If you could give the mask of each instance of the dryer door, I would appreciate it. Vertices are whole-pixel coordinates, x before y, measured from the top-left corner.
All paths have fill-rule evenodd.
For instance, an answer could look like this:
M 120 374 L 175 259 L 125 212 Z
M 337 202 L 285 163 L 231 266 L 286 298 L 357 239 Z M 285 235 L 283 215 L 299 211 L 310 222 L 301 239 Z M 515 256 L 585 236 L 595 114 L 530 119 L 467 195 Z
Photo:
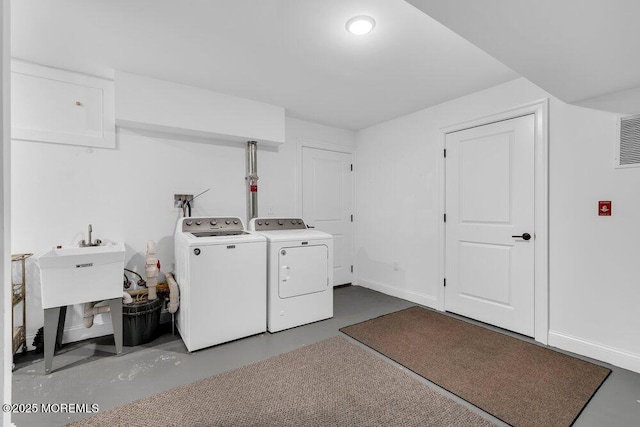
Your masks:
M 325 291 L 328 287 L 328 247 L 325 245 L 318 245 L 314 246 L 302 246 L 281 248 L 278 255 L 279 279 L 278 293 L 280 298 L 287 298 Z

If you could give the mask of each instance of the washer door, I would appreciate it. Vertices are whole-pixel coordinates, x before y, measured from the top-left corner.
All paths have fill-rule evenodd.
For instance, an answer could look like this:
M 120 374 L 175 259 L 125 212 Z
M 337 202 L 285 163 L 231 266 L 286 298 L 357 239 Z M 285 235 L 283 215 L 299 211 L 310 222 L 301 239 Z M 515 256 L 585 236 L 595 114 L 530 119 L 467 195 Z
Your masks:
M 278 293 L 280 298 L 289 298 L 309 294 L 325 291 L 328 287 L 328 247 L 325 245 L 317 245 L 315 246 L 302 246 L 281 248 L 278 255 L 279 279 Z

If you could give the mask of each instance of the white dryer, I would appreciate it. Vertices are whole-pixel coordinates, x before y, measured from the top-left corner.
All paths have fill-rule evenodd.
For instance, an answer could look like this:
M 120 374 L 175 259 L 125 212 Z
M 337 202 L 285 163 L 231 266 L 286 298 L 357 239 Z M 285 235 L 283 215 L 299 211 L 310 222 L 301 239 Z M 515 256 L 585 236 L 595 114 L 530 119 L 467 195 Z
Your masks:
M 245 231 L 242 219 L 235 217 L 188 217 L 179 219 L 175 234 L 175 276 L 180 288 L 180 305 L 177 317 L 177 328 L 189 352 L 256 334 L 266 332 L 266 240 L 263 236 Z
M 267 328 L 271 333 L 333 317 L 333 235 L 319 231 L 308 229 L 302 218 L 255 218 L 249 221 L 249 230 L 259 233 L 267 239 Z

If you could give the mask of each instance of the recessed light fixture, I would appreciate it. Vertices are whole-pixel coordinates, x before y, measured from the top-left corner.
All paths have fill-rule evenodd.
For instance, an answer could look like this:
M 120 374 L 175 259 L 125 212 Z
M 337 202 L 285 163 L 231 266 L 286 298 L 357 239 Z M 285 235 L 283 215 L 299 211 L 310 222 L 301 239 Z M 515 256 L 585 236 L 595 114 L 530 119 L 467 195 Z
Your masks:
M 346 29 L 351 33 L 355 35 L 363 35 L 369 33 L 375 26 L 375 21 L 372 17 L 364 15 L 360 15 L 352 18 L 347 21 L 346 25 Z

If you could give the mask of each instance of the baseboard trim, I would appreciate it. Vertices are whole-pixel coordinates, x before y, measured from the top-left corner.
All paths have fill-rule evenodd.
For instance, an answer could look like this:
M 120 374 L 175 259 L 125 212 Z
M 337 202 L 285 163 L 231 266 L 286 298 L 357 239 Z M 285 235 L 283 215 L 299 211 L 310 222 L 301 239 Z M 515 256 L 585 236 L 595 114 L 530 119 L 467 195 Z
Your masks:
M 413 302 L 425 306 L 432 308 L 437 309 L 437 298 L 434 296 L 398 288 L 393 286 L 368 280 L 357 278 L 354 282 L 359 286 L 370 289 L 392 296 Z
M 556 331 L 550 330 L 548 335 L 549 337 L 548 345 L 578 354 L 602 361 L 640 374 L 640 355 L 573 336 Z

